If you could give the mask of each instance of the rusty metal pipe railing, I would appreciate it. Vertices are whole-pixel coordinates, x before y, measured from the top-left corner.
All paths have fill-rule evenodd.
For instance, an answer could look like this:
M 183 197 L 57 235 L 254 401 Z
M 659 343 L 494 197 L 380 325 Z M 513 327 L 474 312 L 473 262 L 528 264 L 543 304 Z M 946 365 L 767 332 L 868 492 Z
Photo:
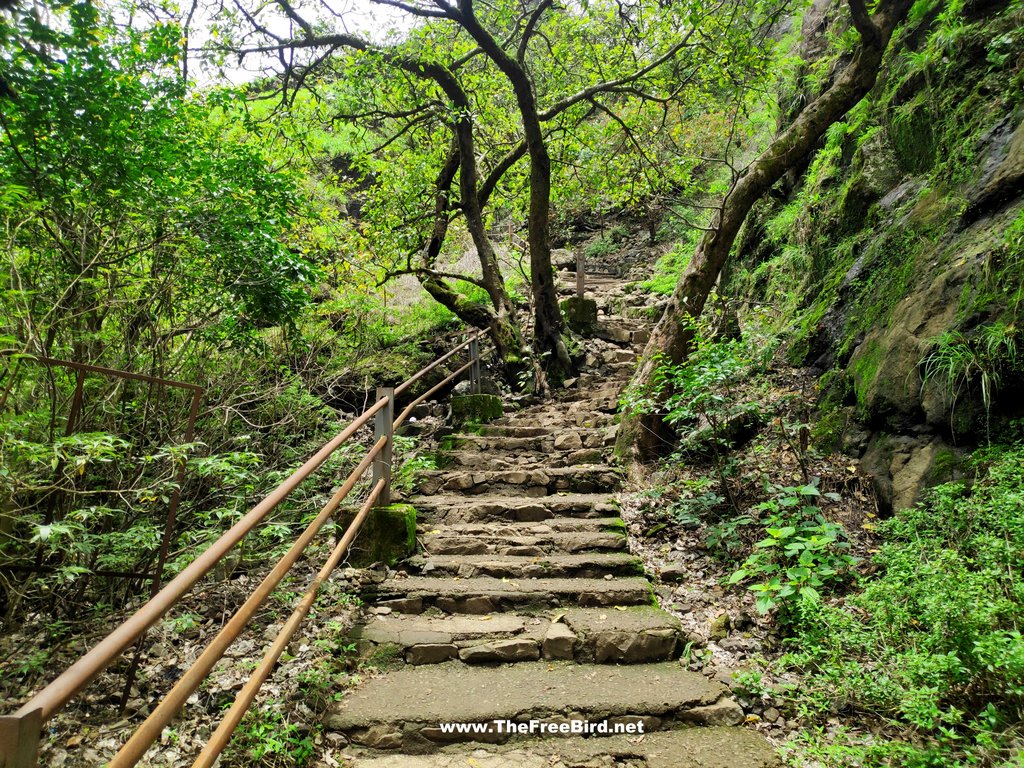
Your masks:
M 44 723 L 124 651 L 134 640 L 157 621 L 201 578 L 215 565 L 299 484 L 324 462 L 333 452 L 386 405 L 386 401 L 379 401 L 322 448 L 269 495 L 219 538 L 133 615 L 49 685 L 33 697 L 15 713 L 16 718 L 41 709 Z
M 141 725 L 108 764 L 108 768 L 128 768 L 135 765 L 159 737 L 163 729 L 177 714 L 190 696 L 199 686 L 234 641 L 248 624 L 254 614 L 293 566 L 319 531 L 346 497 L 385 445 L 386 438 L 380 438 L 346 480 L 250 597 L 244 603 Z
M 468 346 L 473 341 L 479 338 L 483 331 L 476 331 L 470 335 L 468 339 L 447 353 L 416 373 L 402 384 L 395 388 L 395 395 L 397 396 L 401 394 L 413 384 L 436 367 L 445 362 Z
M 133 615 L 11 716 L 0 716 L 0 768 L 34 768 L 41 726 L 156 622 L 304 480 L 371 419 L 375 420 L 375 443 L 281 559 L 116 755 L 110 768 L 129 768 L 139 761 L 252 618 L 371 465 L 373 469 L 372 489 L 360 510 L 313 581 L 194 764 L 198 768 L 212 767 L 296 631 L 310 610 L 321 587 L 347 553 L 374 505 L 388 503 L 393 432 L 418 405 L 470 369 L 473 392 L 480 392 L 479 330 L 445 355 L 424 368 L 395 389 L 379 388 L 376 402 L 323 447 L 211 545 Z M 394 397 L 468 346 L 470 360 L 407 406 L 393 421 Z M 107 372 L 98 366 L 76 364 L 80 370 Z M 148 381 L 153 378 L 134 373 L 128 377 Z M 197 385 L 187 385 L 191 390 L 202 391 Z
M 234 731 L 251 705 L 257 693 L 311 608 L 320 588 L 347 553 L 363 523 L 385 486 L 383 478 L 377 482 L 363 506 L 311 584 L 249 680 L 239 693 L 220 724 L 193 764 L 193 768 L 211 768 L 228 743 Z
M 455 371 L 438 384 L 410 403 L 393 422 L 393 428 L 397 429 L 418 405 L 430 397 L 435 394 L 445 386 L 450 383 L 461 374 L 475 365 L 476 360 L 472 360 Z

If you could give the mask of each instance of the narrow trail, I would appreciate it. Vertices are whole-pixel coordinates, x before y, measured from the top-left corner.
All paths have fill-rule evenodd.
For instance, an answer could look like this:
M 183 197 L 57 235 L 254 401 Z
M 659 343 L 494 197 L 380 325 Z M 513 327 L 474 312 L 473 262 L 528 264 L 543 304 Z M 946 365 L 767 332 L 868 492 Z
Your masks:
M 630 554 L 616 496 L 622 477 L 612 458 L 617 400 L 648 333 L 642 321 L 619 316 L 622 281 L 609 277 L 589 283 L 603 313 L 596 336 L 605 340 L 604 351 L 588 354 L 587 369 L 554 400 L 517 411 L 473 434 L 456 434 L 444 469 L 420 473 L 414 504 L 419 513 L 422 552 L 364 592 L 369 619 L 354 629 L 351 639 L 394 658 L 385 671 L 348 692 L 326 717 L 327 729 L 346 736 L 355 765 L 370 768 L 598 768 L 751 768 L 774 765 L 774 752 L 762 737 L 741 726 L 745 715 L 724 686 L 679 665 L 684 642 L 678 619 L 659 607 L 640 559 Z M 540 725 L 573 721 L 611 729 L 632 723 L 633 734 L 592 736 L 541 734 Z M 487 732 L 444 732 L 446 723 L 477 724 Z M 535 720 L 534 733 L 510 733 L 509 720 L 526 729 Z

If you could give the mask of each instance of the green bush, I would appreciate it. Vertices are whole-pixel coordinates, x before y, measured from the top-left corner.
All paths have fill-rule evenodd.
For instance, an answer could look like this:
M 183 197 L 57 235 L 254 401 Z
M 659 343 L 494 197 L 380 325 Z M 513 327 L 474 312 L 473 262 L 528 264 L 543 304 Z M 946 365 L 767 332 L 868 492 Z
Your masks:
M 858 560 L 847 553 L 849 546 L 842 526 L 826 519 L 817 505 L 809 503 L 822 495 L 814 483 L 800 487 L 776 487 L 772 489 L 774 498 L 757 505 L 756 509 L 768 515 L 761 521 L 767 536 L 754 545 L 754 550 L 728 581 L 733 584 L 750 579 L 761 579 L 760 583 L 751 585 L 750 590 L 757 594 L 756 607 L 762 614 L 780 606 L 786 609 L 787 616 L 796 602 L 818 602 L 824 587 L 840 583 L 846 579 L 850 569 Z M 823 496 L 837 502 L 839 495 L 827 493 Z
M 822 746 L 826 764 L 928 766 L 1010 765 L 1013 737 L 1024 717 L 1024 640 L 1020 632 L 1024 610 L 1024 444 L 977 452 L 972 460 L 976 475 L 973 486 L 960 482 L 936 486 L 923 504 L 903 511 L 879 528 L 886 540 L 874 560 L 881 571 L 863 583 L 863 591 L 840 604 L 800 603 L 795 610 L 796 635 L 786 642 L 794 649 L 779 662 L 806 675 L 796 702 L 812 720 L 825 720 L 838 710 L 869 715 L 906 734 L 906 739 L 875 740 L 869 745 L 851 737 Z

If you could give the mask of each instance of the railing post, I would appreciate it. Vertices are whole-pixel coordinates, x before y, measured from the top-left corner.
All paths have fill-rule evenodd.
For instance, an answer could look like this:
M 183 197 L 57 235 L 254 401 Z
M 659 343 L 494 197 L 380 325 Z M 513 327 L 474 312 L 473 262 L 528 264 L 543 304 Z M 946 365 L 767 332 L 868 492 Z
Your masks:
M 582 250 L 578 250 L 576 256 L 576 289 L 578 298 L 584 298 L 585 290 L 585 282 L 584 255 Z
M 42 729 L 42 710 L 38 709 L 24 715 L 4 716 L 0 718 L 0 768 L 37 768 L 39 742 Z
M 469 354 L 472 365 L 470 369 L 471 394 L 481 394 L 481 372 L 479 350 L 479 342 L 477 338 L 473 338 L 469 343 Z
M 394 395 L 394 388 L 388 387 L 378 387 L 375 400 L 387 399 L 387 405 L 375 414 L 375 442 L 386 436 L 387 440 L 383 448 L 378 454 L 373 463 L 372 481 L 373 487 L 382 479 L 386 481 L 378 499 L 378 506 L 387 506 L 391 504 L 390 488 L 393 447 Z

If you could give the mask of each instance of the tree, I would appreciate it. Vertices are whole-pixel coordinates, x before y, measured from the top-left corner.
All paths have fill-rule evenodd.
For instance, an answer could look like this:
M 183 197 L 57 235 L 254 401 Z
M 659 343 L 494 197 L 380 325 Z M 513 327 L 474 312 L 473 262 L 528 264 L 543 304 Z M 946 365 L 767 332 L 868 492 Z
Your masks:
M 510 2 L 491 4 L 481 11 L 469 0 L 426 2 L 376 1 L 380 4 L 397 7 L 422 23 L 398 43 L 374 43 L 358 35 L 321 31 L 330 19 L 305 18 L 293 3 L 278 0 L 278 7 L 295 28 L 295 36 L 273 35 L 256 11 L 246 12 L 249 29 L 264 37 L 263 45 L 237 45 L 242 54 L 289 54 L 280 87 L 311 87 L 311 72 L 327 70 L 334 54 L 341 50 L 412 78 L 432 82 L 444 99 L 406 83 L 405 93 L 415 97 L 405 103 L 346 114 L 391 123 L 386 145 L 443 115 L 451 130 L 450 152 L 434 152 L 442 162 L 433 177 L 431 225 L 410 243 L 420 257 L 402 270 L 415 274 L 431 294 L 468 322 L 491 329 L 496 344 L 501 344 L 494 321 L 504 317 L 510 329 L 516 326 L 486 234 L 486 209 L 495 191 L 521 158 L 529 157 L 527 223 L 534 312 L 534 352 L 557 379 L 572 366 L 565 346 L 550 257 L 552 178 L 551 141 L 580 123 L 610 111 L 597 100 L 604 95 L 665 103 L 692 81 L 707 76 L 730 30 L 744 28 L 744 2 L 727 6 L 684 3 L 642 10 L 613 3 L 593 3 L 582 9 L 559 9 L 549 0 L 530 7 Z M 454 216 L 464 216 L 484 271 L 479 281 L 456 275 L 456 279 L 479 284 L 491 296 L 492 309 L 486 311 L 463 302 L 434 265 Z M 334 77 L 343 78 L 350 66 L 337 64 Z M 478 145 L 482 133 L 490 140 L 486 153 Z M 450 194 L 457 172 L 459 197 Z M 487 110 L 511 101 L 512 109 Z M 478 153 L 485 158 L 486 170 L 479 169 Z M 312 52 L 296 62 L 295 53 Z
M 746 216 L 757 201 L 792 168 L 810 153 L 827 130 L 861 100 L 874 86 L 890 39 L 910 8 L 912 0 L 880 0 L 871 14 L 862 0 L 848 0 L 851 22 L 859 35 L 860 43 L 850 62 L 825 91 L 806 105 L 732 183 L 711 226 L 700 239 L 691 260 L 681 274 L 667 306 L 652 334 L 629 386 L 633 392 L 645 392 L 648 400 L 661 401 L 668 393 L 651 391 L 656 369 L 663 365 L 678 365 L 684 361 L 690 349 L 695 323 L 716 283 Z M 641 459 L 655 456 L 666 442 L 666 430 L 656 409 L 643 408 L 624 413 L 615 448 L 620 455 L 630 454 Z
M 86 2 L 69 7 L 65 22 L 46 29 L 24 16 L 8 38 L 9 81 L 15 94 L 0 110 L 0 220 L 5 230 L 6 266 L 0 282 L 8 303 L 2 327 L 27 352 L 148 370 L 155 375 L 169 375 L 191 340 L 242 342 L 261 327 L 288 323 L 306 303 L 306 283 L 314 269 L 289 240 L 303 209 L 294 173 L 272 169 L 255 141 L 227 137 L 232 119 L 224 117 L 236 99 L 230 91 L 214 91 L 199 98 L 189 98 L 179 75 L 180 31 L 176 24 L 154 24 L 144 31 L 123 29 Z

